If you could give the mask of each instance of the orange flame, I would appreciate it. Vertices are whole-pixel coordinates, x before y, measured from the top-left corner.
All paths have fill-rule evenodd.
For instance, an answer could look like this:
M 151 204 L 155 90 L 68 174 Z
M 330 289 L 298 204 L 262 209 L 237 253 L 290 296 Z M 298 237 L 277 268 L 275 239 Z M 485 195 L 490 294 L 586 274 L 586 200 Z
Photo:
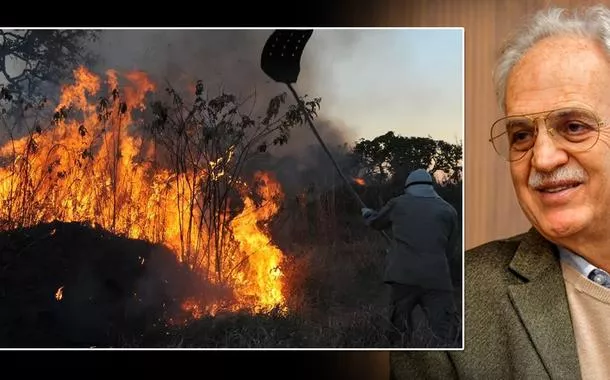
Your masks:
M 245 207 L 241 214 L 231 221 L 234 236 L 238 240 L 241 251 L 257 257 L 264 258 L 264 260 L 255 260 L 249 261 L 249 265 L 240 270 L 237 275 L 238 285 L 236 294 L 240 304 L 250 304 L 254 301 L 256 311 L 267 310 L 277 305 L 282 305 L 284 301 L 280 279 L 282 274 L 279 268 L 282 258 L 282 252 L 272 244 L 268 234 L 257 225 L 258 221 L 266 221 L 278 212 L 278 205 L 274 200 L 282 194 L 279 184 L 272 179 L 269 174 L 260 172 L 255 177 L 262 182 L 261 190 L 264 206 L 257 208 L 251 198 L 244 197 Z
M 356 177 L 353 178 L 353 179 L 355 183 L 359 184 L 357 185 L 365 186 L 366 184 L 364 179 Z
M 157 88 L 143 72 L 129 72 L 123 77 L 131 84 L 119 92 L 119 73 L 110 69 L 106 72 L 109 97 L 91 103 L 87 97 L 97 96 L 101 86 L 100 78 L 82 67 L 74 71 L 75 83 L 63 88 L 55 113 L 53 127 L 0 145 L 0 159 L 10 158 L 7 165 L 0 166 L 0 201 L 4 206 L 0 210 L 0 227 L 9 228 L 56 220 L 67 221 L 84 221 L 128 237 L 166 244 L 181 260 L 183 252 L 199 252 L 208 257 L 196 269 L 210 281 L 230 285 L 235 299 L 228 305 L 202 303 L 192 300 L 185 301 L 183 307 L 196 317 L 214 313 L 221 309 L 263 311 L 284 305 L 281 269 L 282 251 L 272 244 L 268 232 L 260 223 L 269 220 L 278 210 L 278 202 L 282 195 L 281 186 L 267 173 L 257 173 L 256 178 L 261 184 L 258 189 L 263 201 L 260 207 L 243 191 L 244 210 L 229 222 L 232 238 L 222 244 L 232 245 L 231 254 L 219 259 L 214 247 L 203 243 L 205 238 L 221 233 L 204 227 L 185 230 L 189 220 L 196 220 L 204 211 L 189 209 L 186 200 L 196 198 L 192 185 L 204 178 L 215 180 L 225 175 L 222 164 L 233 159 L 233 150 L 210 164 L 208 170 L 197 170 L 195 180 L 184 173 L 177 173 L 152 165 L 150 143 L 128 132 L 134 123 L 132 111 L 145 109 L 145 96 Z M 220 266 L 227 269 L 224 278 L 210 274 Z M 78 117 L 68 118 L 68 112 L 78 111 Z M 228 213 L 221 213 L 218 217 L 227 218 Z
M 58 301 L 62 300 L 63 296 L 63 286 L 59 287 L 61 288 L 58 288 L 55 294 L 55 297 L 57 301 Z

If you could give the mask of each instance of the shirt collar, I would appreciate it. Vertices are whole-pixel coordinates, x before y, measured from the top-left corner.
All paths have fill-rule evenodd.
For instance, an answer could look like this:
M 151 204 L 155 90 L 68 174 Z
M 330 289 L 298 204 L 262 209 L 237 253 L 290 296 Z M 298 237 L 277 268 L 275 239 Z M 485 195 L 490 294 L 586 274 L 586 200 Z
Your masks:
M 590 263 L 585 259 L 583 257 L 576 254 L 564 247 L 558 246 L 558 248 L 560 255 L 560 259 L 564 262 L 570 265 L 574 268 L 580 273 L 587 278 L 593 269 L 600 269 Z

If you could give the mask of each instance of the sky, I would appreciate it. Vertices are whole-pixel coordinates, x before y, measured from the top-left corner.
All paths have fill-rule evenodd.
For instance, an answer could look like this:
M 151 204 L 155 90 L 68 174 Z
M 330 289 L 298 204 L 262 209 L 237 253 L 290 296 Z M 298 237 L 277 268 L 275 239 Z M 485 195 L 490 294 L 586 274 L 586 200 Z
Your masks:
M 390 131 L 405 136 L 430 136 L 453 143 L 463 138 L 463 38 L 461 29 L 397 29 L 369 30 L 344 31 L 318 30 L 314 32 L 304 53 L 317 56 L 315 63 L 318 75 L 311 85 L 320 96 L 331 99 L 322 111 L 331 118 L 341 120 L 360 137 L 370 139 Z M 355 40 L 348 51 L 333 48 L 342 42 L 336 33 L 351 33 Z
M 294 86 L 298 93 L 323 98 L 318 122 L 323 124 L 322 133 L 333 139 L 333 143 L 352 143 L 361 138 L 370 139 L 391 131 L 403 136 L 428 136 L 454 143 L 463 139 L 463 32 L 461 28 L 435 28 L 345 29 L 316 29 L 306 46 L 301 61 L 301 69 L 298 81 Z M 103 31 L 99 40 L 89 47 L 100 56 L 93 70 L 101 73 L 110 68 L 120 70 L 144 70 L 163 85 L 165 80 L 172 83 L 202 79 L 206 87 L 218 91 L 225 89 L 242 96 L 247 96 L 256 90 L 259 102 L 287 89 L 284 85 L 273 82 L 260 70 L 260 55 L 265 42 L 273 31 L 269 29 L 241 30 L 155 30 L 113 29 Z
M 349 144 L 360 138 L 371 139 L 390 131 L 403 136 L 428 136 L 454 143 L 463 138 L 463 32 L 461 28 L 445 29 L 404 29 L 315 29 L 302 54 L 300 76 L 294 87 L 298 93 L 322 98 L 320 118 L 327 120 L 341 131 L 342 139 Z M 273 30 L 260 29 L 256 30 L 151 30 L 107 31 L 95 47 L 102 58 L 99 63 L 100 69 L 107 68 L 143 69 L 148 72 L 168 74 L 181 71 L 184 77 L 203 79 L 208 87 L 225 88 L 244 95 L 249 94 L 255 88 L 259 94 L 274 94 L 287 90 L 285 86 L 272 81 L 260 70 L 260 55 L 265 42 Z

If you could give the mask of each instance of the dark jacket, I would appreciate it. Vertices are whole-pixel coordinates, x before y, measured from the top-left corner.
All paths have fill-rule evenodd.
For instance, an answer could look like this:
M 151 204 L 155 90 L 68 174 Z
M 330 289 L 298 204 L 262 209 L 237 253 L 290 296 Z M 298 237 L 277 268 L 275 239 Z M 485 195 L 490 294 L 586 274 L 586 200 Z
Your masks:
M 450 272 L 449 264 L 456 252 L 460 252 L 459 241 L 459 227 L 457 213 L 453 207 L 434 192 L 432 186 L 422 185 L 416 185 L 404 194 L 392 199 L 377 213 L 367 220 L 370 226 L 377 229 L 383 229 L 391 227 L 395 241 L 386 257 L 386 263 L 384 277 L 384 282 L 420 286 L 428 289 L 453 290 Z
M 558 252 L 554 246 L 533 229 L 527 233 L 509 239 L 492 242 L 466 252 L 465 257 L 465 326 L 463 351 L 409 352 L 392 352 L 390 355 L 393 379 L 580 379 L 580 372 L 576 346 Z

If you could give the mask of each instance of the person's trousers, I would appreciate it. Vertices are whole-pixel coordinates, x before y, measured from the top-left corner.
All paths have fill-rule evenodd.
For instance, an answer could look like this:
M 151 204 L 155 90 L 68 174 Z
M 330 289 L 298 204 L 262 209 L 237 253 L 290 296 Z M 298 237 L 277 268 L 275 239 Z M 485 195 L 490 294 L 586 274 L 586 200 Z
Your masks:
M 455 338 L 457 328 L 456 323 L 456 310 L 453 291 L 443 290 L 427 289 L 416 286 L 397 284 L 391 284 L 390 301 L 390 320 L 394 328 L 401 334 L 411 334 L 413 331 L 413 310 L 419 305 L 425 313 L 429 327 L 434 336 L 436 342 L 440 345 L 450 344 Z

